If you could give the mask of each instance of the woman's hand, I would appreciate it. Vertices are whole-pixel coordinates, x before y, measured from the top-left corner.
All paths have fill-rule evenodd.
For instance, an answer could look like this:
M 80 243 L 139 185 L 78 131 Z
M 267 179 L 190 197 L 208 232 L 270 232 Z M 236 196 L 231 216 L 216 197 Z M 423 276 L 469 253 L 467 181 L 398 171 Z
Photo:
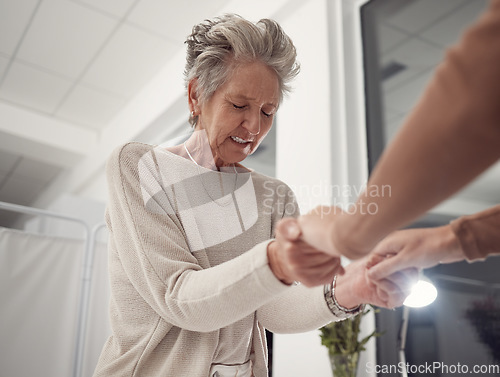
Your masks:
M 343 274 L 343 268 L 339 257 L 330 255 L 322 251 L 317 249 L 300 239 L 300 229 L 297 224 L 296 219 L 290 218 L 285 218 L 277 225 L 276 232 L 276 241 L 271 242 L 268 246 L 268 258 L 271 269 L 277 278 L 286 284 L 291 284 L 295 281 L 299 282 L 309 287 L 331 283 L 335 274 Z
M 392 308 L 401 306 L 406 298 L 410 294 L 412 286 L 417 282 L 418 276 L 418 270 L 415 268 L 410 268 L 398 270 L 382 279 L 376 280 L 371 279 L 368 273 L 367 266 L 368 257 L 351 263 L 346 268 L 344 275 L 337 277 L 335 292 L 335 296 L 339 304 L 347 308 L 352 308 L 362 304 L 370 304 L 381 307 Z
M 370 278 L 377 280 L 382 279 L 392 274 L 397 271 L 411 267 L 422 268 L 428 268 L 436 265 L 440 263 L 451 263 L 465 259 L 464 258 L 463 252 L 457 239 L 450 225 L 433 228 L 415 229 L 402 230 L 394 232 L 389 235 L 378 244 L 370 254 L 370 259 L 368 263 Z

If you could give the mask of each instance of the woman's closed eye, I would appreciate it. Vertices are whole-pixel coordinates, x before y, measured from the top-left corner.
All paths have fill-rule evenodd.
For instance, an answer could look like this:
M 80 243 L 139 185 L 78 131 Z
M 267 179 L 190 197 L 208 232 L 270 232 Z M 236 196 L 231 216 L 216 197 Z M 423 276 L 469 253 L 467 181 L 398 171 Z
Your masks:
M 233 105 L 232 103 L 233 108 L 240 110 L 244 109 L 248 106 L 244 105 L 241 106 L 233 103 Z M 266 117 L 268 118 L 272 116 L 273 114 L 274 113 L 270 112 L 269 113 L 263 110 L 261 110 L 262 114 Z

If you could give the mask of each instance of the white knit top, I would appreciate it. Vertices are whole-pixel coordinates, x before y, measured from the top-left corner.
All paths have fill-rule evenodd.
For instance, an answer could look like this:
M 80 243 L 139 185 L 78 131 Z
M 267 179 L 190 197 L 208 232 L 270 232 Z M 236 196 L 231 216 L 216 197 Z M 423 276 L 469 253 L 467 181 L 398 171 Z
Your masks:
M 159 147 L 138 143 L 130 143 L 115 149 L 107 164 L 109 195 L 106 217 L 109 233 L 109 269 L 111 289 L 110 314 L 112 334 L 104 346 L 94 376 L 174 376 L 207 377 L 212 364 L 241 364 L 251 360 L 254 377 L 267 377 L 267 353 L 264 328 L 279 333 L 303 332 L 318 328 L 335 319 L 325 303 L 322 287 L 310 289 L 299 285 L 292 287 L 282 284 L 269 269 L 266 250 L 268 242 L 273 237 L 275 223 L 284 216 L 297 216 L 298 210 L 292 191 L 281 181 L 253 172 L 241 171 L 217 172 L 200 167 L 188 160 Z

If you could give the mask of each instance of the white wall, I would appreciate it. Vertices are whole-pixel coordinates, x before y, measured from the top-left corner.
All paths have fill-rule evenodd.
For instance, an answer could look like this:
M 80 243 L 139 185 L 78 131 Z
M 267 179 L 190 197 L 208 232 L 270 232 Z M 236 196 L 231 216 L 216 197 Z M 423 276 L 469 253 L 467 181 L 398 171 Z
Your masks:
M 306 212 L 319 204 L 329 204 L 344 205 L 355 198 L 336 195 L 343 187 L 358 188 L 365 182 L 367 174 L 362 82 L 358 81 L 363 73 L 354 66 L 361 63 L 359 59 L 359 44 L 352 45 L 352 38 L 360 38 L 356 33 L 356 24 L 352 22 L 355 14 L 351 4 L 338 0 L 310 0 L 303 3 L 302 7 L 281 23 L 296 45 L 302 70 L 294 85 L 296 89 L 284 102 L 278 113 L 277 120 L 277 177 L 288 183 L 296 193 L 302 212 Z M 303 334 L 289 335 L 276 335 L 274 339 L 273 360 L 273 377 L 300 377 L 304 376 L 327 377 L 332 376 L 326 348 L 320 344 L 319 330 Z M 360 362 L 361 369 L 368 360 L 374 362 L 375 354 L 373 341 Z M 372 332 L 374 325 L 373 317 L 369 316 L 364 322 L 364 333 Z M 346 70 L 352 74 L 346 79 Z M 352 101 L 346 106 L 347 99 Z
M 277 177 L 289 184 L 296 194 L 302 212 L 306 212 L 318 204 L 331 203 L 331 198 L 326 189 L 333 183 L 334 177 L 342 172 L 333 168 L 336 161 L 332 157 L 335 154 L 332 129 L 333 120 L 331 116 L 332 94 L 330 88 L 331 71 L 328 46 L 327 5 L 326 0 L 310 0 L 285 21 L 281 24 L 296 45 L 301 66 L 301 72 L 294 83 L 294 91 L 284 102 L 277 115 Z M 275 335 L 273 353 L 273 376 L 278 377 L 310 376 L 327 377 L 332 375 L 326 348 L 321 345 L 318 330 L 309 333 L 289 335 Z

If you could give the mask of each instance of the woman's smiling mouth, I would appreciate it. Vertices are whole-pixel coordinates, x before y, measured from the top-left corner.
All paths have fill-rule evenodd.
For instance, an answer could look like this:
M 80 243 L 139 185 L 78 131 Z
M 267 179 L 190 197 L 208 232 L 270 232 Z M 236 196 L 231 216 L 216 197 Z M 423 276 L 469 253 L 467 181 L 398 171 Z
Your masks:
M 244 144 L 249 143 L 252 141 L 248 141 L 240 138 L 236 136 L 230 136 L 231 139 L 236 142 L 240 144 Z

